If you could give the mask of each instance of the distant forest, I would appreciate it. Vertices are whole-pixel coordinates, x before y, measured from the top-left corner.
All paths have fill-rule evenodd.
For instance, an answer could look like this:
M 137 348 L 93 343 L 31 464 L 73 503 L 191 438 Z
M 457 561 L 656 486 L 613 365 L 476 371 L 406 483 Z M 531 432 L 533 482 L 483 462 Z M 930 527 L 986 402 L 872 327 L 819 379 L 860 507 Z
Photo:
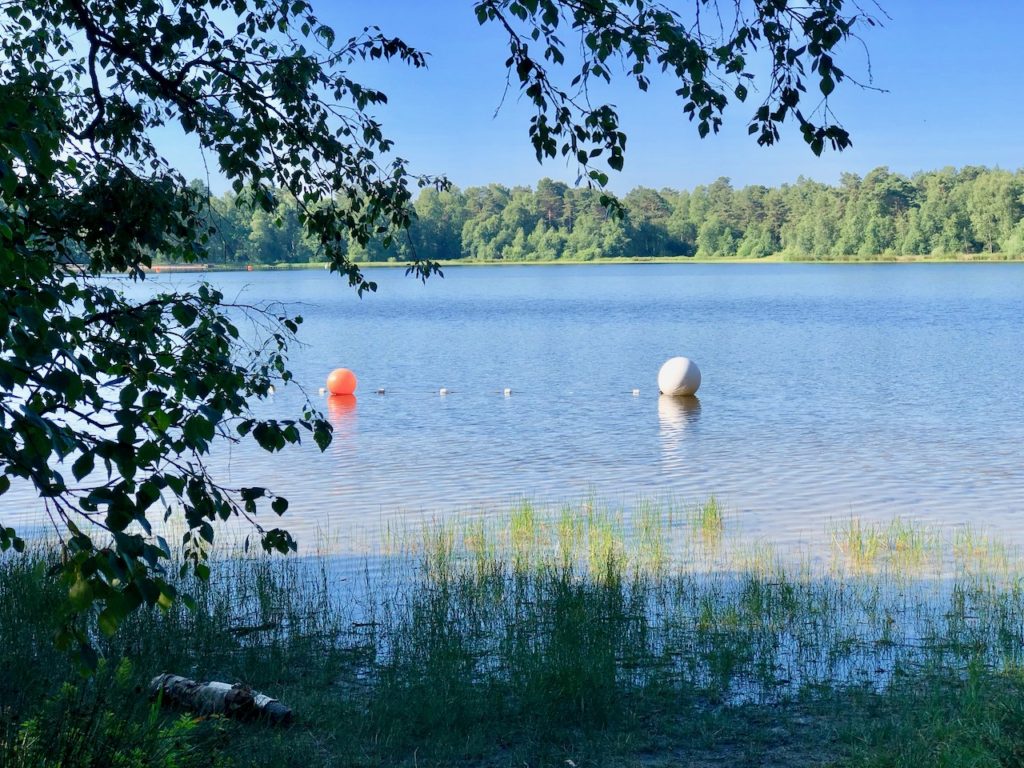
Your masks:
M 350 254 L 359 261 L 404 261 L 417 256 L 434 260 L 504 260 L 513 261 L 592 260 L 604 257 L 640 257 L 761 258 L 776 254 L 803 259 L 972 254 L 987 253 L 1010 258 L 1024 256 L 1024 172 L 972 167 L 918 173 L 908 178 L 882 167 L 862 177 L 846 173 L 835 187 L 802 178 L 780 187 L 748 186 L 735 190 L 727 177 L 689 191 L 637 188 L 621 198 L 626 215 L 612 216 L 600 203 L 601 193 L 542 178 L 536 188 L 493 185 L 445 191 L 422 189 L 415 203 L 416 218 L 408 232 L 396 234 L 394 244 L 350 245 Z M 276 211 L 270 213 L 241 204 L 230 194 L 210 198 L 209 214 L 215 234 L 211 249 L 216 262 L 265 264 L 319 261 L 315 245 L 303 238 L 293 199 L 279 193 Z

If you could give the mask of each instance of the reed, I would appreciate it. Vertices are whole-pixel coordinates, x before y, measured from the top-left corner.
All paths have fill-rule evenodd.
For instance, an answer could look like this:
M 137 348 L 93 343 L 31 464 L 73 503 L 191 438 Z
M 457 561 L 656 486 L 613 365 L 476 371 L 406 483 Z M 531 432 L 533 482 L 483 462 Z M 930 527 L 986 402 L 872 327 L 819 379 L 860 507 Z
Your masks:
M 1024 719 L 1020 719 L 1024 571 L 1014 551 L 974 528 L 945 532 L 902 519 L 880 525 L 852 519 L 831 528 L 832 562 L 791 556 L 766 544 L 752 544 L 719 501 L 713 498 L 696 505 L 642 502 L 629 514 L 592 501 L 553 510 L 522 502 L 505 514 L 387 532 L 381 554 L 355 569 L 326 554 L 275 559 L 229 551 L 217 554 L 210 583 L 179 582 L 196 600 L 196 609 L 155 610 L 135 616 L 114 638 L 96 638 L 106 672 L 84 681 L 50 642 L 59 587 L 47 575 L 56 553 L 42 544 L 25 557 L 0 557 L 0 765 L 20 766 L 45 758 L 44 741 L 72 744 L 86 732 L 97 746 L 75 765 L 379 765 L 666 764 L 670 763 L 912 765 L 932 737 L 947 745 L 932 764 L 997 765 L 1008 755 L 1024 755 Z M 284 733 L 217 719 L 198 721 L 153 711 L 137 689 L 161 671 L 250 684 L 290 703 L 299 723 Z

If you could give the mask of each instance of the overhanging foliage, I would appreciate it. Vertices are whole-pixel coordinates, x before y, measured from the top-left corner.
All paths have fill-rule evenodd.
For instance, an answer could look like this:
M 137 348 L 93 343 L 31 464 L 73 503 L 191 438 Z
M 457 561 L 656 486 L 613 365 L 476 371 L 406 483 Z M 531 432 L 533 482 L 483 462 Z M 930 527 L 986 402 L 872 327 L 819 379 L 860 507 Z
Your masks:
M 125 616 L 140 605 L 168 606 L 178 595 L 161 573 L 171 545 L 152 534 L 151 517 L 182 512 L 187 528 L 183 544 L 197 575 L 208 573 L 204 558 L 218 522 L 240 514 L 254 521 L 262 504 L 282 515 L 288 503 L 266 488 L 224 488 L 203 464 L 214 439 L 251 439 L 272 452 L 309 436 L 323 449 L 331 429 L 311 405 L 293 420 L 256 420 L 251 409 L 277 379 L 288 381 L 286 349 L 301 320 L 248 307 L 267 323 L 264 341 L 243 344 L 223 295 L 209 286 L 134 301 L 103 276 L 116 271 L 140 281 L 155 255 L 185 262 L 205 262 L 210 246 L 206 195 L 188 184 L 154 144 L 155 129 L 172 124 L 192 138 L 245 205 L 271 213 L 278 188 L 295 200 L 298 223 L 320 254 L 360 292 L 375 289 L 350 259 L 345 244 L 387 240 L 411 224 L 413 188 L 446 185 L 445 180 L 414 175 L 372 113 L 387 97 L 348 75 L 354 61 L 381 59 L 422 68 L 425 53 L 372 27 L 344 37 L 321 22 L 305 0 L 187 0 L 173 5 L 152 0 L 0 0 L 0 305 L 0 495 L 14 480 L 31 483 L 43 499 L 64 545 L 63 575 L 68 591 L 59 641 L 91 661 L 88 632 L 76 617 L 97 605 L 99 630 L 112 634 Z M 693 19 L 643 0 L 489 0 L 474 4 L 479 21 L 499 25 L 508 33 L 510 74 L 537 109 L 528 133 L 539 158 L 565 155 L 578 162 L 582 178 L 603 186 L 607 170 L 622 168 L 626 139 L 613 106 L 588 101 L 589 82 L 610 79 L 619 65 L 645 90 L 651 68 L 666 70 L 701 136 L 718 129 L 728 100 L 744 101 L 760 82 L 748 58 L 757 47 L 769 57 L 761 101 L 749 126 L 761 144 L 773 144 L 784 121 L 793 117 L 813 152 L 848 146 L 849 136 L 831 118 L 826 99 L 844 74 L 833 61 L 834 50 L 869 16 L 845 13 L 842 0 L 765 0 L 716 4 L 695 0 Z M 295 547 L 286 530 L 259 528 L 264 548 L 285 551 Z M 580 68 L 565 75 L 566 35 L 581 44 Z M 0 549 L 23 548 L 16 530 L 0 525 Z M 800 107 L 810 77 L 822 95 L 807 114 Z M 436 263 L 421 259 L 409 270 L 424 278 L 437 271 Z

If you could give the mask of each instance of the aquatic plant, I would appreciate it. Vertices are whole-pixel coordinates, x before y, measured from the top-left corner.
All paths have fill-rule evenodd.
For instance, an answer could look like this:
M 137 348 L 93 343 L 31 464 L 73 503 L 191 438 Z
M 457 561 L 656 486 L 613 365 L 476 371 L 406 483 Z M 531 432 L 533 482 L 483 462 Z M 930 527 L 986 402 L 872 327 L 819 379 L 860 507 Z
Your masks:
M 966 756 L 969 734 L 987 726 L 1001 755 L 1016 743 L 1002 691 L 1024 691 L 1017 676 L 1024 644 L 1024 573 L 1014 551 L 978 529 L 938 530 L 906 519 L 880 524 L 851 519 L 830 528 L 831 561 L 752 541 L 716 499 L 696 505 L 644 502 L 630 515 L 591 500 L 551 510 L 522 502 L 504 515 L 390 529 L 386 537 L 387 556 L 367 557 L 359 569 L 326 555 L 281 559 L 235 553 L 217 555 L 209 584 L 186 578 L 173 582 L 196 599 L 193 611 L 178 606 L 139 613 L 111 638 L 97 638 L 108 665 L 128 659 L 135 686 L 162 671 L 250 683 L 288 702 L 300 722 L 286 738 L 228 722 L 175 734 L 188 740 L 216 738 L 215 752 L 242 766 L 255 754 L 281 765 L 351 763 L 558 763 L 636 754 L 639 749 L 680 759 L 695 755 L 740 764 L 768 754 L 780 728 L 807 751 L 788 755 L 796 765 L 829 755 L 836 760 L 878 766 L 894 739 L 919 739 L 912 730 L 946 736 Z M 26 558 L 0 558 L 0 690 L 1 756 L 18 750 L 27 732 L 20 723 L 49 716 L 43 703 L 76 674 L 50 643 L 52 620 L 40 606 L 61 586 L 46 576 L 57 553 L 41 545 Z M 80 700 L 97 701 L 102 691 L 86 682 Z M 963 716 L 963 732 L 942 724 L 941 716 Z M 144 717 L 129 692 L 125 718 Z M 710 736 L 734 728 L 742 740 Z M 950 691 L 976 698 L 953 704 Z

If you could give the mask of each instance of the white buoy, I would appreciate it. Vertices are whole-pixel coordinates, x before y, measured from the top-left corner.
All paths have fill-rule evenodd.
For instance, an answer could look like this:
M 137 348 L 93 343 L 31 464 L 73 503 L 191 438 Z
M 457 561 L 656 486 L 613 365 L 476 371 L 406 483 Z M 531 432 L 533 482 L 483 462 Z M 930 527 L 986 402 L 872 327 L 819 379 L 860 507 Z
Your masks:
M 326 388 L 322 387 L 320 387 L 319 390 L 319 395 L 321 396 L 325 395 L 326 391 Z
M 511 397 L 512 393 L 512 392 L 511 388 L 505 388 L 503 391 L 504 396 L 507 397 Z
M 439 393 L 440 396 L 446 396 L 449 392 L 450 391 L 446 388 L 440 388 Z
M 662 394 L 673 396 L 689 396 L 696 393 L 701 383 L 701 373 L 696 363 L 685 357 L 673 357 L 664 363 L 658 373 L 658 383 L 659 389 Z
M 268 389 L 268 393 L 272 395 L 276 393 L 276 388 L 272 385 L 270 385 Z
M 637 387 L 632 390 L 632 396 L 637 397 L 640 395 L 640 391 Z

